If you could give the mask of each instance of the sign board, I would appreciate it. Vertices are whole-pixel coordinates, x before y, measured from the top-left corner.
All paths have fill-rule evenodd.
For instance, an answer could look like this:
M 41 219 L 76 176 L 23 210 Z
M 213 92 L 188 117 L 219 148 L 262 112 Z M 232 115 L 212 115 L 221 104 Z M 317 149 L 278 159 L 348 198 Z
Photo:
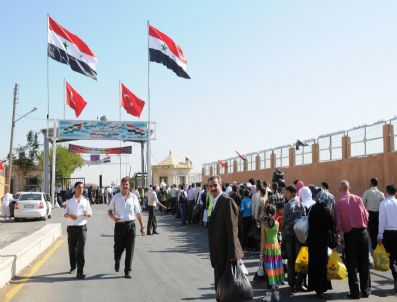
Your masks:
M 89 121 L 67 120 L 59 120 L 58 139 L 94 140 L 113 140 L 136 141 L 147 141 L 148 133 L 148 122 L 138 122 L 136 121 L 130 122 L 120 121 L 122 122 L 112 121 Z

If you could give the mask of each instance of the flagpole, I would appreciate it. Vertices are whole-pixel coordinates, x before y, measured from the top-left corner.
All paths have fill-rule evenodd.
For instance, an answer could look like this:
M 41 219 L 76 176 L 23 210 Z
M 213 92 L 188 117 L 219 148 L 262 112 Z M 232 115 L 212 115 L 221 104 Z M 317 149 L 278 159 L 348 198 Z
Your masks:
M 121 94 L 121 81 L 119 78 L 119 120 L 121 123 L 121 99 L 122 101 Z M 119 154 L 119 166 L 120 182 L 120 187 L 121 185 L 121 171 L 122 167 L 121 158 L 121 154 Z M 122 143 L 121 139 L 120 142 L 120 148 L 122 144 Z
M 47 45 L 47 121 L 46 138 L 44 142 L 47 145 L 45 149 L 48 152 L 45 152 L 44 174 L 44 183 L 45 181 L 44 191 L 48 194 L 50 194 L 49 187 L 49 154 L 48 150 L 49 150 L 48 146 L 49 142 L 49 123 L 50 105 L 50 101 L 49 80 L 49 66 L 48 45 L 48 40 L 49 20 L 49 15 L 47 12 L 47 35 L 46 39 Z
M 150 140 L 151 132 L 151 126 L 150 105 L 150 61 L 149 40 L 149 19 L 147 22 L 148 37 L 147 35 L 148 41 L 148 125 L 147 146 L 147 187 L 149 187 L 152 183 L 151 162 L 151 144 Z
M 63 83 L 64 81 L 63 85 L 64 83 L 63 87 L 64 85 L 63 89 L 64 87 L 63 95 L 64 93 L 64 108 L 63 117 L 65 121 L 66 102 L 66 80 L 64 77 L 63 81 L 64 79 Z

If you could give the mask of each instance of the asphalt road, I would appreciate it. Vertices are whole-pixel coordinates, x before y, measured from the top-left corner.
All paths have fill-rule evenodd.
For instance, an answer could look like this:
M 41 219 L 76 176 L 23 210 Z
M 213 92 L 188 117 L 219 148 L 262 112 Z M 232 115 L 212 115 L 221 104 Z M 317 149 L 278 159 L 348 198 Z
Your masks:
M 54 251 L 52 255 L 45 253 L 33 264 L 0 291 L 0 301 L 7 301 L 7 293 L 16 295 L 9 301 L 16 302 L 24 302 L 37 301 L 44 302 L 57 301 L 61 302 L 80 301 L 140 301 L 166 302 L 177 301 L 215 301 L 215 294 L 213 288 L 213 272 L 209 262 L 207 235 L 207 230 L 198 225 L 188 226 L 182 226 L 177 219 L 169 215 L 158 214 L 160 235 L 144 236 L 137 236 L 132 271 L 132 279 L 123 279 L 123 258 L 119 274 L 114 271 L 113 252 L 113 222 L 106 216 L 106 206 L 97 204 L 93 208 L 94 215 L 89 221 L 87 234 L 85 275 L 87 274 L 86 280 L 78 280 L 72 275 L 68 274 L 69 268 L 66 235 L 59 240 L 59 248 Z M 393 295 L 391 272 L 381 273 L 373 271 L 371 276 L 373 288 L 373 295 L 363 301 L 397 301 L 397 296 Z M 346 294 L 348 290 L 347 281 L 333 281 L 334 290 L 327 292 L 327 300 L 340 301 L 347 301 Z M 290 297 L 286 294 L 288 290 L 285 285 L 281 290 L 282 301 L 325 301 L 314 297 L 313 293 L 302 293 Z M 258 253 L 247 252 L 245 262 L 250 274 L 249 279 L 252 280 L 257 265 Z M 255 301 L 262 301 L 265 290 L 260 286 L 256 284 L 254 288 Z M 52 222 L 63 221 L 61 210 L 55 209 Z

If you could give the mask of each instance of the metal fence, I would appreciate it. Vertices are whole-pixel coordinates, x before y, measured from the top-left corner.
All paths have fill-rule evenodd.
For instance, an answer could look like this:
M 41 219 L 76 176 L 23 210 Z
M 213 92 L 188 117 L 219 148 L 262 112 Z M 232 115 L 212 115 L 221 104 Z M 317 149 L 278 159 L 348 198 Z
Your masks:
M 346 136 L 350 137 L 350 145 L 351 157 L 359 157 L 382 153 L 383 151 L 383 128 L 385 124 L 391 124 L 397 130 L 397 116 L 387 120 L 382 120 L 368 125 L 366 124 L 347 130 L 339 131 L 318 136 L 319 137 L 302 141 L 305 146 L 299 146 L 295 153 L 295 165 L 306 165 L 312 163 L 312 145 L 316 142 L 319 146 L 319 161 L 324 162 L 342 159 L 342 137 Z M 287 167 L 290 165 L 289 148 L 296 147 L 296 143 L 268 149 L 260 151 L 246 154 L 248 171 L 256 170 L 256 156 L 259 156 L 261 169 L 267 169 L 271 167 L 271 156 L 274 152 L 276 160 L 276 167 Z M 234 161 L 237 160 L 237 172 L 244 172 L 244 161 L 237 157 L 226 159 L 228 166 L 228 173 L 234 173 Z M 215 174 L 217 163 L 210 163 L 204 164 L 204 172 L 210 174 L 209 167 L 213 166 Z M 396 141 L 397 131 L 394 131 L 394 141 Z M 221 167 L 221 175 L 225 172 Z

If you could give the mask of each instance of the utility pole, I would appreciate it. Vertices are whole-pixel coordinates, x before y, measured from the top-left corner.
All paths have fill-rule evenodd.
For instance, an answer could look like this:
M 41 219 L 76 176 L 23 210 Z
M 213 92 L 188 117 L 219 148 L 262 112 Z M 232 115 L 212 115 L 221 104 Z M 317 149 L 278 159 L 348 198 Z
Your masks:
M 10 145 L 9 156 L 8 175 L 8 187 L 7 191 L 11 194 L 11 185 L 12 167 L 12 163 L 13 143 L 14 131 L 15 125 L 15 121 L 16 107 L 19 91 L 19 87 L 21 87 L 17 84 L 16 83 L 14 87 L 13 102 L 13 106 L 12 123 L 11 130 Z

